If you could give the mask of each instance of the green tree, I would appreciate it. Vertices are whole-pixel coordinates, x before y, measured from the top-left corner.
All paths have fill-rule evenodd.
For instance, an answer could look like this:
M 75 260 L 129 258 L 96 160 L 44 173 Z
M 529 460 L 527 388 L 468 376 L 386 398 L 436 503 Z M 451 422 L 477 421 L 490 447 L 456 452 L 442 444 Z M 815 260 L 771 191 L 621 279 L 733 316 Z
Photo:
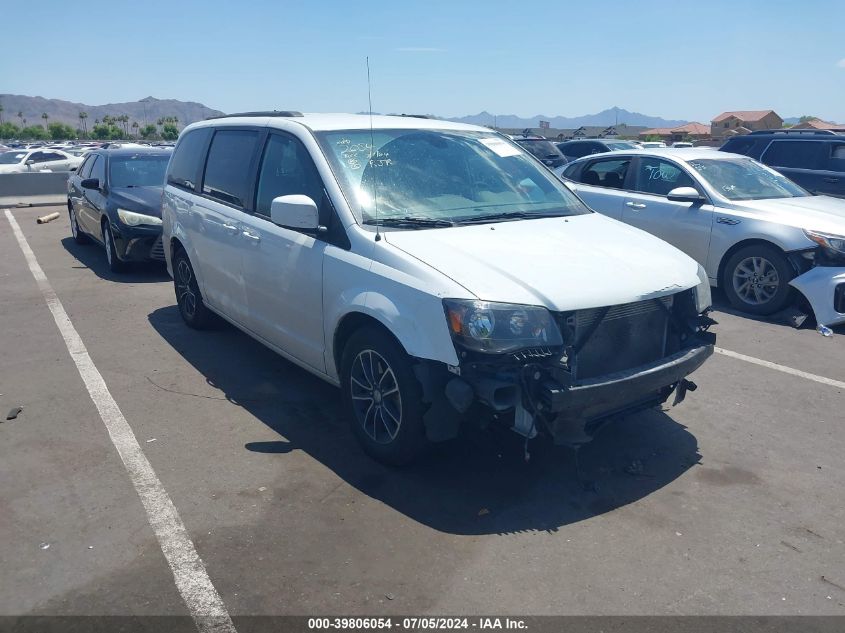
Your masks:
M 19 138 L 20 134 L 20 128 L 16 125 L 10 122 L 5 122 L 0 125 L 0 139 L 8 139 Z
M 137 121 L 136 121 L 132 123 L 133 135 L 135 137 L 137 137 L 139 132 L 139 125 Z
M 79 119 L 80 119 L 82 135 L 87 137 L 87 123 L 88 113 L 84 111 L 80 111 L 78 115 Z
M 176 140 L 179 134 L 178 130 L 175 124 L 171 123 L 165 123 L 162 130 L 161 135 L 164 140 Z
M 49 137 L 53 140 L 64 140 L 76 137 L 74 129 L 67 125 L 59 122 L 53 122 L 48 125 L 48 129 Z
M 20 119 L 22 127 L 25 122 L 24 117 L 22 111 L 18 111 L 16 116 Z
M 149 124 L 140 129 L 140 133 L 143 139 L 152 139 L 158 137 L 158 131 L 155 125 Z
M 819 117 L 812 115 L 804 115 L 799 118 L 799 123 L 803 123 L 818 119 Z
M 3 123 L 3 113 L 5 109 L 1 102 L 0 105 L 0 125 L 4 124 Z
M 44 121 L 44 126 L 45 130 L 47 128 L 47 124 L 49 117 L 49 115 L 45 112 L 43 113 L 42 113 L 41 117 Z
M 45 129 L 41 126 L 33 126 L 25 127 L 21 130 L 20 135 L 20 139 L 44 140 L 48 137 Z

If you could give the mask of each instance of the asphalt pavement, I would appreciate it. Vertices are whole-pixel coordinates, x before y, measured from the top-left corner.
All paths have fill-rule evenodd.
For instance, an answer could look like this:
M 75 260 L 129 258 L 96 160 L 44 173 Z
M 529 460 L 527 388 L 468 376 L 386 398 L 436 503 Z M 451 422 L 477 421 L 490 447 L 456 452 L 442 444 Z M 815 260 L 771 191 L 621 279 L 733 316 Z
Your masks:
M 231 616 L 263 614 L 685 614 L 845 615 L 845 428 L 845 330 L 838 328 L 833 336 L 734 314 L 720 300 L 714 314 L 719 348 L 778 365 L 766 366 L 718 353 L 693 376 L 699 388 L 678 407 L 639 413 L 609 427 L 580 454 L 580 481 L 571 450 L 534 443 L 530 462 L 524 460 L 520 438 L 508 432 L 468 432 L 408 469 L 391 469 L 373 462 L 360 451 L 341 412 L 339 392 L 226 325 L 200 333 L 184 327 L 175 305 L 172 283 L 161 265 L 134 266 L 125 274 L 111 274 L 99 246 L 74 244 L 63 208 L 12 209 L 42 270 L 178 514 L 211 582 Z M 0 614 L 185 615 L 189 612 L 156 531 L 4 214 L 0 211 L 0 420 L 15 406 L 24 407 L 18 418 L 0 423 Z M 36 226 L 35 217 L 57 209 L 60 219 Z

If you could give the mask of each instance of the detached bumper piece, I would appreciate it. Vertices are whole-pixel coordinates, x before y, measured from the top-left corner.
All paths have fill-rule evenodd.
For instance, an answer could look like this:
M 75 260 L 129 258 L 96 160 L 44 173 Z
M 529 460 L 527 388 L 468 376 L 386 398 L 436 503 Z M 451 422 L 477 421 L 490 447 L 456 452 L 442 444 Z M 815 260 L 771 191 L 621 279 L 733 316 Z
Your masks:
M 817 323 L 821 326 L 830 326 L 845 323 L 845 267 L 823 266 L 817 266 L 800 275 L 789 283 L 801 292 L 810 304 L 814 312 Z

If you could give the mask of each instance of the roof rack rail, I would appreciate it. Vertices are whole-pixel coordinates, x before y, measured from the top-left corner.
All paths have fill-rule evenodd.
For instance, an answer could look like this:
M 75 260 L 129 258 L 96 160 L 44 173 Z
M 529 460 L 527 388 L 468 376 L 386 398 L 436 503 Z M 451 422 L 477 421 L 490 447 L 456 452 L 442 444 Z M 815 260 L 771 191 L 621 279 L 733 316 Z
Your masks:
M 811 129 L 788 129 L 768 130 L 759 130 L 750 132 L 748 136 L 756 135 L 775 134 L 811 135 L 822 135 L 826 136 L 831 135 L 838 135 L 833 131 L 829 130 Z
M 409 114 L 403 113 L 398 116 L 407 117 L 425 119 L 433 119 L 431 120 L 438 118 L 433 115 L 425 114 Z
M 241 117 L 301 117 L 303 116 L 302 112 L 290 110 L 275 110 L 271 111 L 259 111 L 235 113 L 221 115 L 217 116 L 207 117 L 206 120 L 210 120 L 226 118 Z

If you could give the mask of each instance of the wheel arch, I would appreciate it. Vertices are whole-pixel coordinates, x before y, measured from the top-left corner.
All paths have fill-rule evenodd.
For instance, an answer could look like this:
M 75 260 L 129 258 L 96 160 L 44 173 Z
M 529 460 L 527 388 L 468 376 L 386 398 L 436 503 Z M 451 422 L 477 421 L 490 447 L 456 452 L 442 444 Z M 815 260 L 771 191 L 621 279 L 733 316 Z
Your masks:
M 720 259 L 717 271 L 717 286 L 724 286 L 724 274 L 727 263 L 734 254 L 743 248 L 754 245 L 766 246 L 774 248 L 783 253 L 787 260 L 795 269 L 797 275 L 799 271 L 793 262 L 789 252 L 784 250 L 781 246 L 770 240 L 762 238 L 749 238 L 737 242 L 727 249 Z
M 340 375 L 341 365 L 344 350 L 351 336 L 357 331 L 366 327 L 372 327 L 383 332 L 389 336 L 407 353 L 408 351 L 389 326 L 374 316 L 360 311 L 351 311 L 344 315 L 337 324 L 332 340 L 332 355 L 338 376 Z

